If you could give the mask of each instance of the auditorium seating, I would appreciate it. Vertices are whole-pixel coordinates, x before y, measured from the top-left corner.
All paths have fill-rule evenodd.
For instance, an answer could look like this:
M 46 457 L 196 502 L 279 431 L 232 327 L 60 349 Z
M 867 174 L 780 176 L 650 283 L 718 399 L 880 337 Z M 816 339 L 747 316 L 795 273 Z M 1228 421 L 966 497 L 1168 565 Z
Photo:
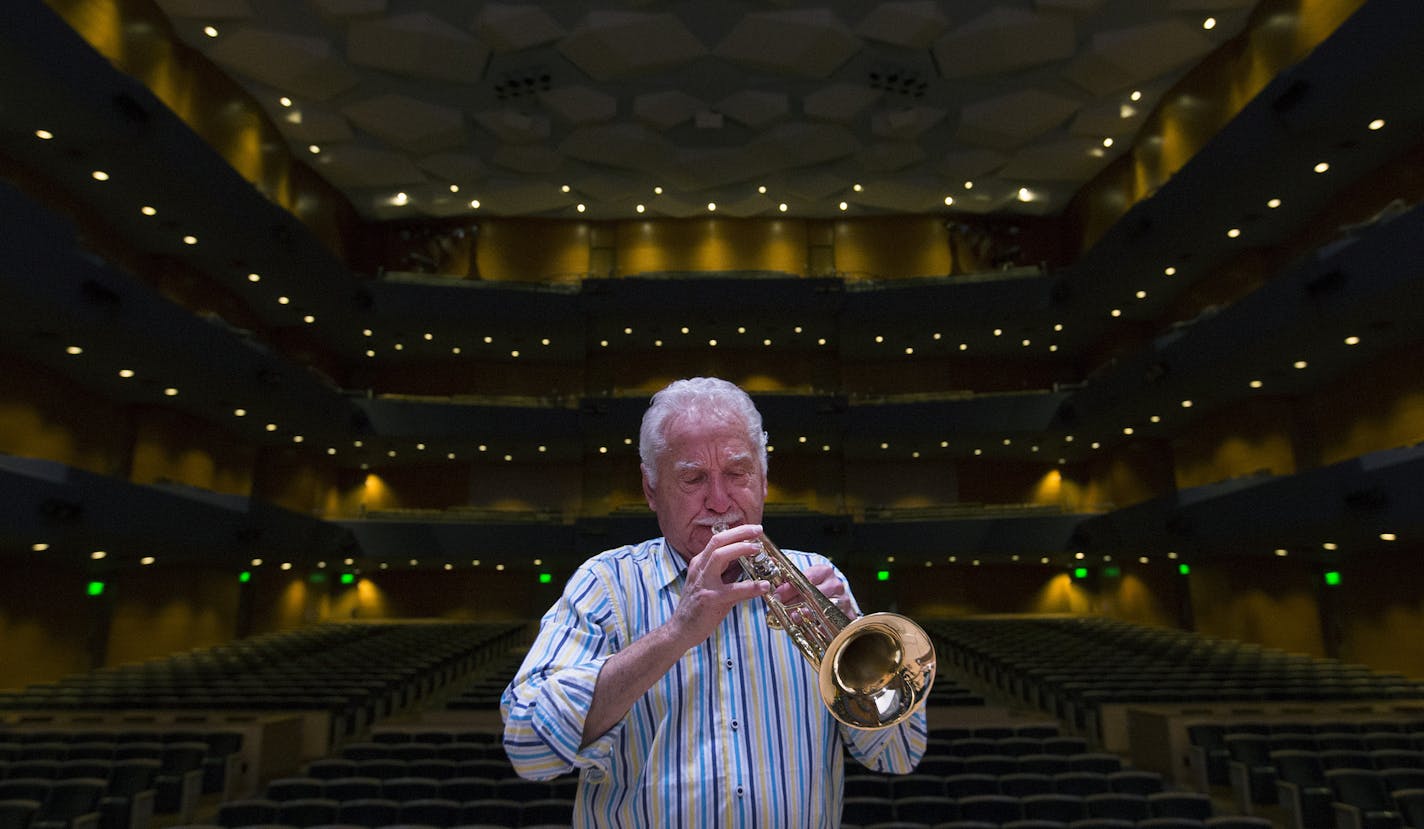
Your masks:
M 18 692 L 0 693 L 0 711 L 106 711 L 166 709 L 253 710 L 321 710 L 332 715 L 332 741 L 358 732 L 384 716 L 411 705 L 462 676 L 495 654 L 504 655 L 523 629 L 523 625 L 478 623 L 382 624 L 333 623 L 255 637 L 220 646 L 150 661 L 90 671 L 54 682 L 31 685 Z
M 1097 710 L 1105 704 L 1219 701 L 1424 700 L 1424 682 L 1327 659 L 1314 658 L 1239 642 L 1214 640 L 1187 632 L 1150 627 L 1099 617 L 929 620 L 925 627 L 935 639 L 941 660 L 1022 703 L 1042 709 L 1088 735 L 1098 734 Z

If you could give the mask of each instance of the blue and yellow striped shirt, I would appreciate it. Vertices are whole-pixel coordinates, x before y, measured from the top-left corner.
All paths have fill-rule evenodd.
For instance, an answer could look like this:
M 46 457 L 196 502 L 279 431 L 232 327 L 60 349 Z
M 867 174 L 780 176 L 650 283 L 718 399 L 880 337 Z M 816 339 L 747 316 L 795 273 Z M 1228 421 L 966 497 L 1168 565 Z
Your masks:
M 573 821 L 579 827 L 835 827 L 840 824 L 844 748 L 871 770 L 910 773 L 925 751 L 927 732 L 923 707 L 900 725 L 871 732 L 838 725 L 819 699 L 815 668 L 796 648 L 789 635 L 768 627 L 765 602 L 753 599 L 736 605 L 709 639 L 689 652 L 639 699 L 619 724 L 580 751 L 584 719 L 601 666 L 612 654 L 672 618 L 684 583 L 685 561 L 661 538 L 601 553 L 580 566 L 544 618 L 534 645 L 502 698 L 505 749 L 520 776 L 546 780 L 578 768 L 581 774 Z M 802 568 L 829 561 L 815 554 L 785 551 Z

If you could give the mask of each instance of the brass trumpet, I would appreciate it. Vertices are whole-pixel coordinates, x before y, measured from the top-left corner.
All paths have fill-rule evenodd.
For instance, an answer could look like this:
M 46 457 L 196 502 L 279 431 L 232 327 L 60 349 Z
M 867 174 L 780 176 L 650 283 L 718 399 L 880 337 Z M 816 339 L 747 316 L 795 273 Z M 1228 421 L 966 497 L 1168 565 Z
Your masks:
M 771 582 L 773 591 L 763 596 L 769 611 L 768 625 L 788 632 L 800 651 L 819 671 L 819 692 L 826 707 L 840 723 L 859 729 L 879 729 L 896 725 L 911 715 L 926 699 L 936 674 L 936 654 L 930 638 L 920 626 L 903 615 L 885 612 L 872 613 L 852 621 L 833 602 L 820 592 L 775 544 L 763 534 L 757 553 L 738 559 L 749 578 Z M 791 582 L 797 597 L 785 604 L 774 596 L 776 586 Z M 714 533 L 727 529 L 727 524 L 717 524 Z

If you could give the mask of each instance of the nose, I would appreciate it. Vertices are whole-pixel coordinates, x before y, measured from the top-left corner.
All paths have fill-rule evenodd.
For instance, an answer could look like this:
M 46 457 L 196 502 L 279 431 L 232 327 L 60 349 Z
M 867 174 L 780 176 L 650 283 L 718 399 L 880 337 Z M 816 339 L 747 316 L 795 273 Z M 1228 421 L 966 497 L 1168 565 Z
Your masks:
M 728 511 L 732 504 L 727 486 L 720 476 L 712 476 L 704 499 L 706 508 L 717 513 L 724 513 Z

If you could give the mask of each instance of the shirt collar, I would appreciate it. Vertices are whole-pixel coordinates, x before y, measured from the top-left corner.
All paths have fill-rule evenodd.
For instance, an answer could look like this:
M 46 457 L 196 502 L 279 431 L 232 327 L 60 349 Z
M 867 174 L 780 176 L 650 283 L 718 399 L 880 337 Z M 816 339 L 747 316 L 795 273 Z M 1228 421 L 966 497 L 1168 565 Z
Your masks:
M 657 542 L 656 551 L 652 558 L 654 570 L 654 580 L 657 585 L 664 588 L 674 585 L 682 578 L 686 570 L 686 563 L 678 552 L 667 542 L 666 538 L 660 538 Z

